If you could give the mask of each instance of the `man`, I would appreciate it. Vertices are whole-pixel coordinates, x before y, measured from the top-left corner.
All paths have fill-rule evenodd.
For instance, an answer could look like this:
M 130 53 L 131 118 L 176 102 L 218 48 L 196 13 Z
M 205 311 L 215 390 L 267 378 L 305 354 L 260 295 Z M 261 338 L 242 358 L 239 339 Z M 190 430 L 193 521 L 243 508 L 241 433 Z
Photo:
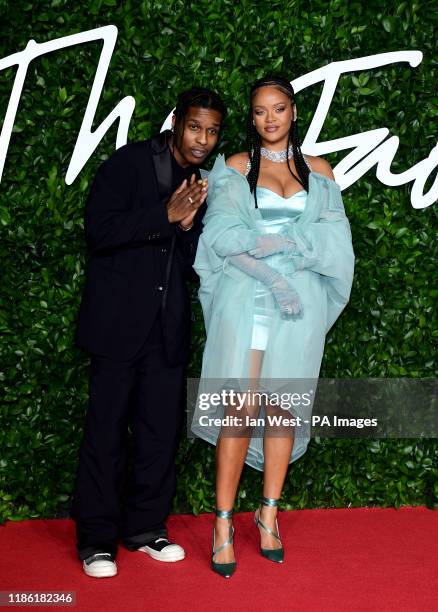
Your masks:
M 179 95 L 173 120 L 173 129 L 145 141 L 126 145 L 118 150 L 99 168 L 86 205 L 85 230 L 90 257 L 76 335 L 76 342 L 91 353 L 89 402 L 72 511 L 77 529 L 77 549 L 86 574 L 95 577 L 113 576 L 118 572 L 115 560 L 119 535 L 129 550 L 139 550 L 160 561 L 177 561 L 185 558 L 182 547 L 169 541 L 165 524 L 175 487 L 174 460 L 183 413 L 182 398 L 185 365 L 188 356 L 190 337 L 190 304 L 184 280 L 193 274 L 192 266 L 201 229 L 207 191 L 206 181 L 201 181 L 198 168 L 215 147 L 226 110 L 220 98 L 209 89 L 193 88 Z M 128 424 L 133 435 L 133 464 L 130 477 L 124 489 Z

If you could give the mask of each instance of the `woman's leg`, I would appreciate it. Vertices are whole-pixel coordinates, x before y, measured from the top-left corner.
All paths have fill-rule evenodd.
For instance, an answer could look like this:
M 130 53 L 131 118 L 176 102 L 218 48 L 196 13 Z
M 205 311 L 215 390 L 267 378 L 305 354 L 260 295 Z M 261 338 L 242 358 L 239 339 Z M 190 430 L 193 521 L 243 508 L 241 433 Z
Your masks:
M 221 510 L 231 510 L 234 505 L 237 489 L 249 444 L 251 431 L 249 428 L 246 436 L 238 437 L 223 437 L 219 436 L 216 448 L 216 507 Z M 254 381 L 259 379 L 264 352 L 259 350 L 251 350 L 249 360 L 249 378 Z M 215 525 L 216 541 L 216 549 L 229 538 L 229 520 L 216 517 Z M 229 563 L 235 561 L 233 546 L 227 546 L 215 556 L 215 561 L 219 563 Z M 257 407 L 246 405 L 244 414 L 256 417 Z
M 273 427 L 269 429 L 265 428 L 264 447 L 264 473 L 263 496 L 269 498 L 278 499 L 280 498 L 289 463 L 294 441 L 293 430 L 286 426 L 283 433 L 280 427 Z M 276 527 L 277 507 L 261 505 L 260 520 L 276 534 Z M 281 543 L 263 529 L 260 529 L 261 537 L 261 548 L 281 548 Z M 284 410 L 275 406 L 266 406 L 266 415 L 280 415 L 285 416 Z

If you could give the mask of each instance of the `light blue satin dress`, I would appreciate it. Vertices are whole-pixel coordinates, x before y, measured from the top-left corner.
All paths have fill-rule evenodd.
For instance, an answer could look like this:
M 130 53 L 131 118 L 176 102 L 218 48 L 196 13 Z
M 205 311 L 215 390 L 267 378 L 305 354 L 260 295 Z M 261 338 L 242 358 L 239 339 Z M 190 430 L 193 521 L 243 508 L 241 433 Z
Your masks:
M 286 199 L 275 192 L 265 187 L 257 187 L 257 202 L 262 218 L 257 221 L 257 226 L 261 234 L 278 234 L 285 225 L 304 211 L 307 198 L 307 191 L 301 190 Z M 258 281 L 255 288 L 254 319 L 252 336 L 251 349 L 265 350 L 268 343 L 270 325 L 275 313 L 275 306 L 271 290 L 262 283 Z M 281 270 L 284 257 L 281 253 L 264 259 L 276 270 Z
M 209 176 L 208 206 L 204 219 L 204 228 L 199 240 L 194 267 L 200 278 L 199 296 L 203 311 L 207 335 L 198 390 L 190 429 L 195 435 L 213 444 L 224 431 L 220 420 L 227 411 L 223 403 L 201 402 L 226 389 L 246 390 L 250 373 L 251 352 L 256 348 L 263 351 L 260 375 L 260 387 L 272 394 L 292 390 L 303 381 L 317 382 L 324 349 L 325 336 L 348 303 L 353 278 L 354 262 L 350 226 L 344 210 L 339 186 L 329 178 L 312 171 L 309 176 L 309 189 L 284 198 L 264 187 L 257 188 L 257 208 L 246 177 L 235 170 L 226 166 L 224 157 L 219 155 Z M 295 243 L 296 249 L 292 255 L 277 254 L 262 258 L 262 262 L 284 275 L 298 294 L 302 305 L 302 317 L 283 319 L 270 291 L 253 277 L 234 266 L 230 260 L 233 255 L 252 251 L 258 237 L 266 232 L 278 233 Z M 245 462 L 255 469 L 264 470 L 264 431 L 251 436 Z M 305 453 L 310 438 L 310 428 L 297 426 L 290 461 L 295 461 Z M 312 406 L 287 406 L 286 415 L 307 417 Z

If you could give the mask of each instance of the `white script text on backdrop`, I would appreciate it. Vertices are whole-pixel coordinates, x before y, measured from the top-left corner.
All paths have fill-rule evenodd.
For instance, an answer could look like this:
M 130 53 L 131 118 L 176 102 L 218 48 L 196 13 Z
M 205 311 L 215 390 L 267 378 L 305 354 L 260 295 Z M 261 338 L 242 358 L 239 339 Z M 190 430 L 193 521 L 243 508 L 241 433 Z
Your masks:
M 427 179 L 438 165 L 438 144 L 433 147 L 428 157 L 401 173 L 393 174 L 390 168 L 399 146 L 399 138 L 394 135 L 387 138 L 390 129 L 383 127 L 325 142 L 317 142 L 340 77 L 344 73 L 368 70 L 381 66 L 405 61 L 415 68 L 423 60 L 421 51 L 411 50 L 386 53 L 331 63 L 291 81 L 296 93 L 319 82 L 324 82 L 323 90 L 310 126 L 304 139 L 302 149 L 306 154 L 321 155 L 346 149 L 352 149 L 334 169 L 336 181 L 343 190 L 356 181 L 376 164 L 376 177 L 386 186 L 397 186 L 412 182 L 411 199 L 412 206 L 417 209 L 426 208 L 438 200 L 438 175 L 426 195 L 424 190 Z M 68 47 L 102 39 L 103 45 L 87 106 L 65 179 L 67 184 L 72 184 L 79 174 L 112 124 L 119 118 L 116 142 L 116 149 L 126 143 L 129 126 L 135 106 L 135 99 L 131 96 L 124 97 L 100 125 L 92 132 L 93 122 L 117 38 L 117 29 L 113 24 L 61 38 L 39 44 L 30 39 L 25 49 L 0 60 L 0 71 L 13 66 L 18 66 L 0 137 L 0 181 L 2 175 L 20 98 L 30 62 L 42 55 Z M 171 112 L 161 129 L 170 125 Z

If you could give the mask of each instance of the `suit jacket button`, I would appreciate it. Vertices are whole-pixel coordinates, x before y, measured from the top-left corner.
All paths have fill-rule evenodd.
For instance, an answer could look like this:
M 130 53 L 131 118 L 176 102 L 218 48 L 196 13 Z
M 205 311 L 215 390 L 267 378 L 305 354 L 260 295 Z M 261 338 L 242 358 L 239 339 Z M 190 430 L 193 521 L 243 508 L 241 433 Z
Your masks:
M 163 286 L 157 286 L 157 290 L 159 291 L 163 291 Z
M 164 255 L 165 254 L 167 253 L 167 249 L 166 248 L 162 248 L 161 251 Z

